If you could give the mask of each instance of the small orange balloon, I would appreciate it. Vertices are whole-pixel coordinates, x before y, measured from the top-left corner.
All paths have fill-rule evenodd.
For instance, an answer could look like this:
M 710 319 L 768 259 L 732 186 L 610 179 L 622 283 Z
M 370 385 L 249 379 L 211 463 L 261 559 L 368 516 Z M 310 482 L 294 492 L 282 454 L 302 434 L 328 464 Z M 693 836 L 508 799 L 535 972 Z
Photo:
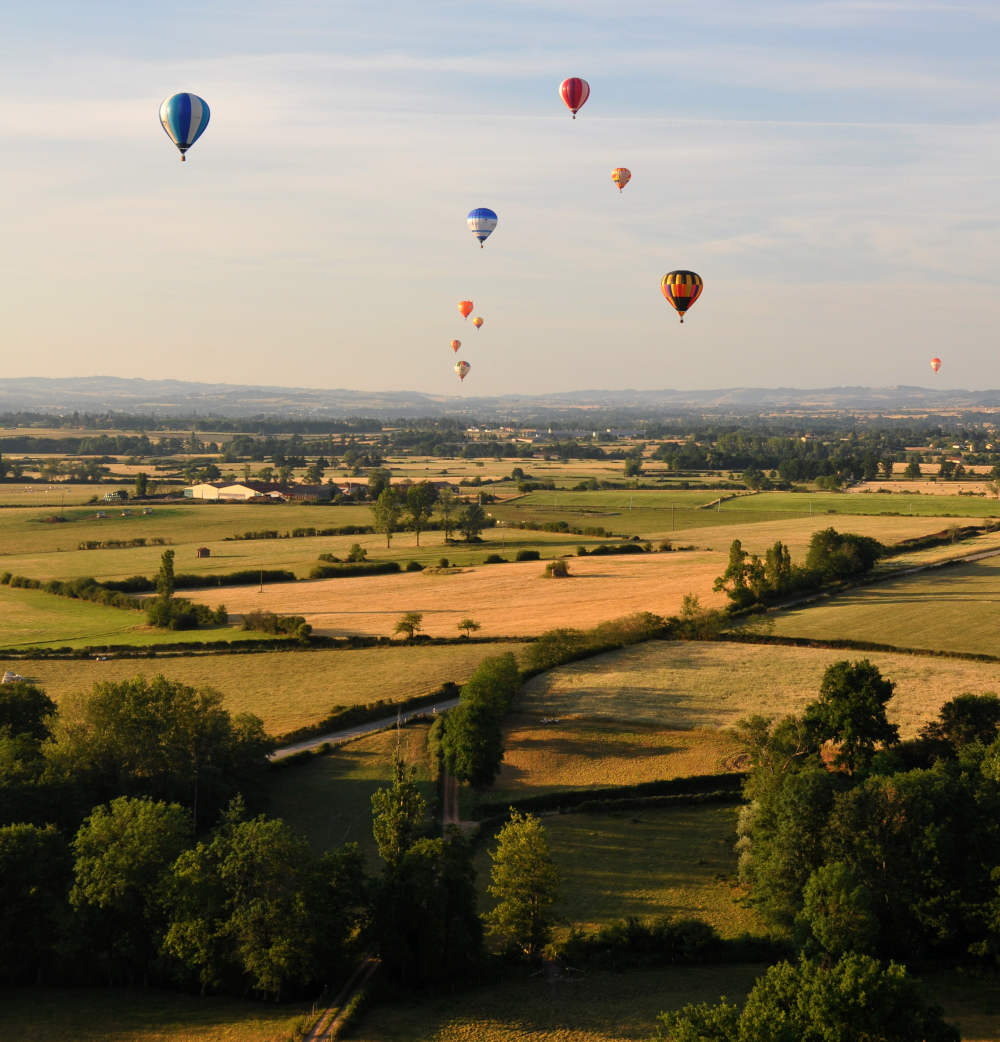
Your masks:
M 631 177 L 630 171 L 626 168 L 615 168 L 612 172 L 611 177 L 613 181 L 619 188 L 620 192 L 629 181 Z
M 484 319 L 477 316 L 473 321 L 473 323 L 477 329 L 481 328 L 484 323 Z
M 453 351 L 457 353 L 457 352 L 461 346 L 461 342 L 457 340 L 453 340 L 450 346 L 452 347 Z
M 941 359 L 934 357 L 931 361 L 931 366 L 935 374 L 939 369 L 941 365 Z
M 464 300 L 458 303 L 458 309 L 463 316 L 463 317 L 467 319 L 469 314 L 473 311 L 473 302 L 470 300 Z

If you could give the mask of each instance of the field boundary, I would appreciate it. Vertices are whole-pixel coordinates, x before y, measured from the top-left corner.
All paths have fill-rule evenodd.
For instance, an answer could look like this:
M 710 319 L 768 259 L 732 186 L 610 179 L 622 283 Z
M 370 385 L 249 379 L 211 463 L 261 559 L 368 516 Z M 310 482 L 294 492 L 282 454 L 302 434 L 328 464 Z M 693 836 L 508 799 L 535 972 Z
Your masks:
M 511 808 L 521 812 L 549 812 L 566 813 L 585 805 L 630 802 L 637 800 L 660 800 L 709 794 L 716 795 L 724 790 L 738 793 L 746 776 L 744 772 L 733 771 L 716 774 L 695 775 L 617 786 L 547 793 L 510 800 L 484 801 L 476 809 L 477 819 L 483 820 L 499 816 L 506 816 Z
M 853 650 L 877 653 L 910 655 L 920 657 L 943 658 L 994 663 L 1000 662 L 1000 656 L 979 653 L 903 647 L 873 642 L 837 638 L 826 640 L 815 638 L 778 636 L 762 634 L 742 634 L 738 632 L 730 632 L 693 639 L 674 638 L 689 643 L 738 643 L 836 650 Z

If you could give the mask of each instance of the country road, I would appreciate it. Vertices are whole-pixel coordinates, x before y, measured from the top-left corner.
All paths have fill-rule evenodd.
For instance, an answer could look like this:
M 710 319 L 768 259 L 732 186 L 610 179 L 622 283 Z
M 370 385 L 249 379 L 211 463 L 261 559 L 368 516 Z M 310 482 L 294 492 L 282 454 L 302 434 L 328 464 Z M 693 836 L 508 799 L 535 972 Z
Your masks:
M 314 749 L 325 743 L 335 744 L 390 727 L 398 721 L 396 715 L 312 738 L 305 741 L 278 749 L 271 756 L 271 760 L 278 760 L 297 753 Z M 398 719 L 405 722 L 415 717 L 444 711 L 458 705 L 458 698 L 453 698 L 418 708 L 402 714 Z

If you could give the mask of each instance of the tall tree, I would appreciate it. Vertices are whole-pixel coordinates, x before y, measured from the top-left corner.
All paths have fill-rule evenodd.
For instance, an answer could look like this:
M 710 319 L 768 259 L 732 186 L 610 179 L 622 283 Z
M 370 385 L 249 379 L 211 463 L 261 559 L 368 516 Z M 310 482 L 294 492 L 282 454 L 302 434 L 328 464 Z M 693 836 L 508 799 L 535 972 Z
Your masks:
M 161 556 L 161 562 L 156 585 L 157 594 L 160 599 L 168 600 L 173 596 L 175 588 L 174 567 L 175 551 L 166 549 Z
M 106 807 L 98 805 L 84 822 L 72 844 L 75 857 L 75 882 L 69 897 L 72 904 L 84 912 L 93 939 L 108 962 L 109 975 L 130 978 L 136 970 L 145 977 L 158 948 L 158 933 L 162 923 L 160 892 L 165 872 L 190 840 L 191 828 L 188 814 L 180 805 L 121 797 Z
M 437 489 L 429 480 L 411 485 L 406 491 L 405 507 L 416 534 L 416 545 L 419 546 L 420 532 L 426 522 L 432 515 L 434 505 L 438 497 Z
M 398 864 L 404 853 L 416 840 L 426 826 L 427 816 L 426 802 L 420 793 L 415 781 L 415 768 L 407 766 L 397 749 L 392 758 L 393 781 L 389 789 L 380 788 L 371 796 L 374 820 L 373 829 L 380 856 L 390 867 Z
M 146 497 L 148 485 L 148 475 L 143 472 L 137 472 L 135 480 L 134 492 L 133 494 L 135 498 L 141 498 Z
M 478 503 L 468 504 L 459 516 L 459 527 L 468 542 L 478 536 L 486 526 L 487 522 L 486 513 Z
M 498 899 L 497 906 L 484 917 L 492 934 L 506 946 L 520 951 L 531 958 L 537 957 L 550 939 L 554 918 L 552 908 L 560 900 L 560 884 L 558 870 L 550 855 L 546 833 L 538 818 L 512 810 L 511 819 L 499 832 L 497 849 L 491 852 L 493 864 L 488 892 Z
M 451 533 L 454 528 L 453 517 L 457 507 L 457 501 L 455 496 L 450 489 L 444 489 L 439 493 L 438 502 L 438 507 L 445 533 L 445 541 L 450 543 L 451 537 Z
M 52 825 L 41 827 L 29 824 L 16 824 L 0 829 L 0 973 L 9 980 L 30 973 L 36 983 L 41 983 L 43 971 L 53 960 L 56 945 L 60 942 L 60 925 L 67 907 L 67 895 L 72 876 L 72 861 L 67 842 Z
M 371 507 L 375 532 L 384 532 L 387 537 L 387 548 L 391 547 L 391 536 L 399 528 L 401 515 L 396 493 L 393 489 L 386 487 L 379 493 L 377 501 Z
M 819 699 L 805 707 L 804 720 L 807 728 L 820 742 L 831 741 L 838 745 L 836 762 L 852 772 L 867 767 L 878 745 L 892 746 L 899 742 L 898 726 L 888 723 L 886 706 L 893 696 L 894 684 L 882 676 L 878 668 L 866 659 L 855 663 L 843 661 L 832 664 L 825 672 L 821 686 Z

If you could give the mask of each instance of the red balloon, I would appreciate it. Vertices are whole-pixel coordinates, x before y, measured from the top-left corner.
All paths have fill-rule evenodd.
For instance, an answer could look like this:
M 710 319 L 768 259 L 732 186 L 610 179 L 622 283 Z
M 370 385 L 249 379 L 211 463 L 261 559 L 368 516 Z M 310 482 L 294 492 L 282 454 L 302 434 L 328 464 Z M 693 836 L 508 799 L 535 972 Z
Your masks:
M 577 112 L 585 103 L 589 97 L 590 89 L 589 85 L 585 80 L 575 77 L 565 79 L 560 86 L 559 91 L 561 98 L 573 114 L 573 120 Z
M 941 365 L 941 359 L 934 357 L 931 361 L 931 366 L 935 373 L 938 371 Z

